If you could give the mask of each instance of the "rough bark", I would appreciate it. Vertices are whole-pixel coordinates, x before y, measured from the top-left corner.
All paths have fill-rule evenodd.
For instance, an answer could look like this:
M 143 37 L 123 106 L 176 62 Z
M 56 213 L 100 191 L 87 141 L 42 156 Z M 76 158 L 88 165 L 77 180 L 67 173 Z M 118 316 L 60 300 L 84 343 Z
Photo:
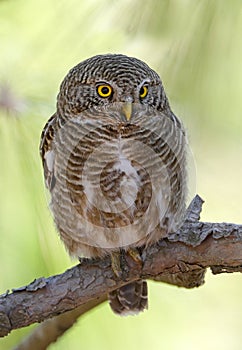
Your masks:
M 199 221 L 203 200 L 197 195 L 188 208 L 186 220 L 180 230 L 146 249 L 141 250 L 143 266 L 136 264 L 127 254 L 123 262 L 124 278 L 120 280 L 113 272 L 109 258 L 91 260 L 83 259 L 80 264 L 68 270 L 62 274 L 46 278 L 38 278 L 27 286 L 6 293 L 0 296 L 0 336 L 6 336 L 11 330 L 27 326 L 36 322 L 41 322 L 50 318 L 56 317 L 44 323 L 35 332 L 38 339 L 45 328 L 54 329 L 47 343 L 53 342 L 72 325 L 79 316 L 91 308 L 105 300 L 107 293 L 129 282 L 142 278 L 165 282 L 188 288 L 196 287 L 203 284 L 206 268 L 210 267 L 213 273 L 231 272 L 242 271 L 242 225 L 227 223 L 208 223 Z M 20 345 L 15 349 L 30 349 L 25 341 L 25 347 Z M 35 349 L 46 349 L 47 345 L 37 348 L 35 343 Z M 29 341 L 35 340 L 34 333 L 32 337 Z

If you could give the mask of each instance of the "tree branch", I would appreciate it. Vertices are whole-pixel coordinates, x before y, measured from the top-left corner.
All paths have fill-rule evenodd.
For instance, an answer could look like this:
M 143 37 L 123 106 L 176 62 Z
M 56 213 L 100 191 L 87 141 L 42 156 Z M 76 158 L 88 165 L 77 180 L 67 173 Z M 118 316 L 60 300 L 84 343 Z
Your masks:
M 226 223 L 208 223 L 199 221 L 203 200 L 197 195 L 188 208 L 186 220 L 180 230 L 146 249 L 140 250 L 143 261 L 143 266 L 138 265 L 126 254 L 123 268 L 125 273 L 125 279 L 118 279 L 113 272 L 109 258 L 92 260 L 82 259 L 81 263 L 61 274 L 47 278 L 39 278 L 27 286 L 6 293 L 0 296 L 0 336 L 6 336 L 11 330 L 27 326 L 36 322 L 40 322 L 69 311 L 72 316 L 64 327 L 62 332 L 56 331 L 56 338 L 74 323 L 77 317 L 106 299 L 107 293 L 132 281 L 142 278 L 165 282 L 188 288 L 192 288 L 201 285 L 204 281 L 205 268 L 210 267 L 214 273 L 242 271 L 242 225 Z M 35 349 L 44 349 L 47 347 L 37 348 L 35 343 Z M 19 347 L 16 349 L 27 349 L 27 347 Z M 60 320 L 60 315 L 54 320 Z
M 21 342 L 14 350 L 43 350 L 47 349 L 49 345 L 57 340 L 61 336 L 70 328 L 71 328 L 80 316 L 97 306 L 107 299 L 107 295 L 103 295 L 102 297 L 95 299 L 91 300 L 85 304 L 82 305 L 72 310 L 59 315 L 53 318 L 47 320 L 42 323 L 32 331 L 28 337 Z

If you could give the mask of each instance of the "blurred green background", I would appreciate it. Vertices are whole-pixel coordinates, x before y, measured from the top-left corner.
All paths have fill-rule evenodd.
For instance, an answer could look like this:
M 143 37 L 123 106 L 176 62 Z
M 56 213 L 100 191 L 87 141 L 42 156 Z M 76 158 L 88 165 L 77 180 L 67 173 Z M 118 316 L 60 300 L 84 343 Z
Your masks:
M 241 100 L 242 80 L 242 0 L 131 0 L 82 1 L 78 0 L 0 0 L 0 7 L 0 233 L 0 292 L 27 284 L 35 278 L 60 273 L 75 263 L 69 259 L 55 231 L 47 203 L 38 148 L 41 130 L 46 121 L 55 110 L 55 102 L 60 82 L 70 68 L 85 58 L 100 53 L 123 53 L 140 58 L 160 73 L 173 110 L 182 118 L 187 128 L 196 164 L 196 190 L 205 200 L 202 219 L 208 221 L 242 222 L 242 156 L 242 104 Z M 106 303 L 85 316 L 54 345 L 50 349 L 118 349 L 213 350 L 242 350 L 242 276 L 238 274 L 214 276 L 208 273 L 203 287 L 191 291 L 159 283 L 149 283 L 150 293 L 150 310 L 138 317 L 120 318 L 112 314 Z M 0 340 L 0 349 L 10 349 L 31 331 L 32 327 L 12 332 L 9 337 Z

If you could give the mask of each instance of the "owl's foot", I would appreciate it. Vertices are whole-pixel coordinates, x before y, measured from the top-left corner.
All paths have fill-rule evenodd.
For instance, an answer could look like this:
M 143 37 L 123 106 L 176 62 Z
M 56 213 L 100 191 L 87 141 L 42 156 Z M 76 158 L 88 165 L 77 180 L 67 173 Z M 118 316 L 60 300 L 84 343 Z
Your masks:
M 127 251 L 127 253 L 132 259 L 135 263 L 141 266 L 142 266 L 143 263 L 142 260 L 141 256 L 137 248 L 129 248 Z
M 123 271 L 121 265 L 121 256 L 120 252 L 112 252 L 111 255 L 111 263 L 112 269 L 115 274 L 118 278 L 122 278 L 123 274 Z
M 126 255 L 125 257 L 129 267 L 130 268 L 134 271 L 134 270 L 141 271 L 143 266 L 143 262 L 139 251 L 137 248 L 129 248 L 126 253 Z
M 128 261 L 128 266 L 139 270 L 141 269 L 143 264 L 142 259 L 138 250 L 138 249 L 134 248 L 130 248 L 126 251 L 126 255 L 124 250 L 121 250 L 117 252 L 112 252 L 111 255 L 111 261 L 112 269 L 115 274 L 118 278 L 122 278 L 124 281 L 128 272 L 127 263 Z

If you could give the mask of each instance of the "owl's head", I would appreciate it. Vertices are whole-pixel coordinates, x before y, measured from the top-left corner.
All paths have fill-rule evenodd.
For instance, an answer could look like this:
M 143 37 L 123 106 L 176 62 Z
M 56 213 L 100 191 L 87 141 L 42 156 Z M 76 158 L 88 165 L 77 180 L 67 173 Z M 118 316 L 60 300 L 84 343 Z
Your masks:
M 98 55 L 85 60 L 70 70 L 61 85 L 57 103 L 57 107 L 59 112 L 67 117 L 75 115 L 94 106 L 105 105 L 116 102 L 123 102 L 127 107 L 127 115 L 129 107 L 133 103 L 137 103 L 152 107 L 158 110 L 163 110 L 170 107 L 169 106 L 159 75 L 154 71 L 145 63 L 138 59 L 119 54 L 107 54 L 105 55 Z

